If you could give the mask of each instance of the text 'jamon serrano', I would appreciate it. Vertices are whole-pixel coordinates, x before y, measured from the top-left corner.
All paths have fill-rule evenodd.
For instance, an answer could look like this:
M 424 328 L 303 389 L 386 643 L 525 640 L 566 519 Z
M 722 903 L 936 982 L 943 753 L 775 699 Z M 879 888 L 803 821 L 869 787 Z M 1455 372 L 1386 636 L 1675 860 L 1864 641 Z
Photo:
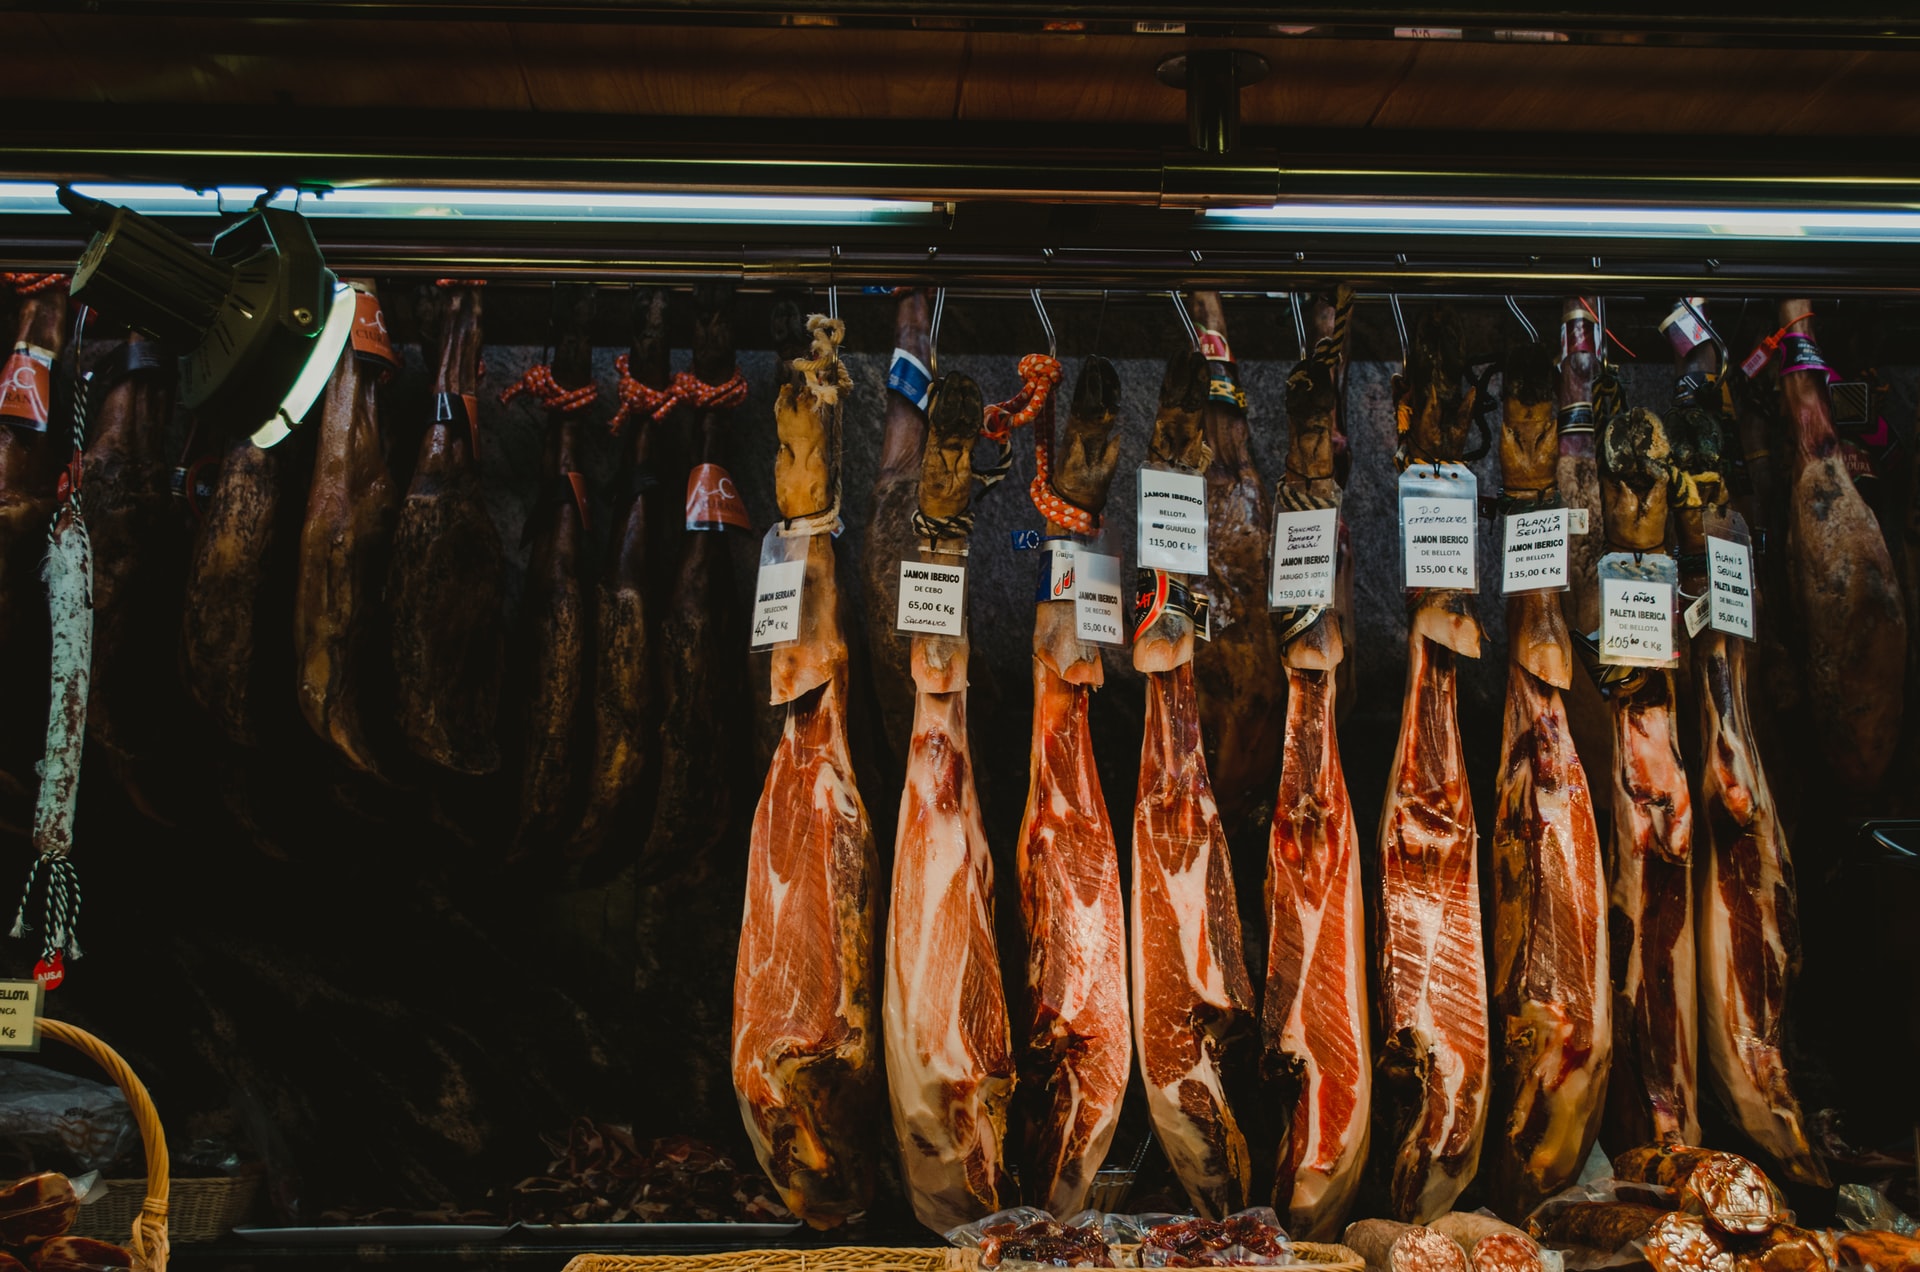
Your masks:
M 809 538 L 801 633 L 795 646 L 774 651 L 772 696 L 787 705 L 786 718 L 754 817 L 733 1000 L 732 1077 L 746 1128 L 757 1157 L 790 1210 L 815 1228 L 832 1228 L 865 1212 L 872 1199 L 882 1043 L 876 1012 L 875 921 L 879 868 L 872 829 L 855 780 L 846 738 L 847 648 L 840 628 L 830 532 L 838 523 L 837 498 L 823 517 L 823 492 L 838 491 L 839 475 L 827 470 L 850 379 L 838 357 L 841 323 L 815 317 L 812 356 L 797 380 L 782 386 L 776 408 L 782 446 L 776 462 L 776 494 L 783 517 L 800 521 Z
M 1510 656 L 1492 859 L 1494 901 L 1492 987 L 1495 998 L 1494 1129 L 1490 1176 L 1493 1208 L 1517 1221 L 1576 1178 L 1596 1138 L 1612 1052 L 1611 993 L 1607 952 L 1607 876 L 1586 773 L 1574 745 L 1562 694 L 1579 674 L 1559 595 L 1549 590 L 1514 594 L 1506 606 Z M 1555 465 L 1559 455 L 1549 350 L 1533 343 L 1512 349 L 1503 366 L 1504 419 L 1501 444 L 1505 512 L 1522 513 L 1560 506 Z
M 898 823 L 886 941 L 884 1024 L 892 1115 L 910 1201 L 922 1224 L 940 1232 L 993 1212 L 1009 1187 L 1003 1150 L 1016 1072 L 994 930 L 992 863 L 977 795 L 966 711 L 969 643 L 963 634 L 913 634 L 910 663 L 916 690 L 914 721 Z M 971 449 L 982 428 L 983 409 L 979 387 L 962 375 L 946 376 L 931 404 L 919 497 L 923 550 L 908 559 L 936 563 L 964 563 L 970 525 Z
M 1673 671 L 1636 666 L 1608 684 L 1615 728 L 1612 786 L 1613 828 L 1609 937 L 1615 1032 L 1614 1071 L 1608 1087 L 1607 1135 L 1612 1142 L 1697 1142 L 1700 1132 L 1697 1101 L 1695 954 L 1693 918 L 1692 800 L 1679 749 Z M 1670 437 L 1660 416 L 1638 409 L 1616 412 L 1601 423 L 1600 452 L 1607 542 L 1612 550 L 1649 553 L 1665 551 L 1672 463 Z
M 1764 769 L 1748 703 L 1747 640 L 1708 626 L 1690 646 L 1701 727 L 1698 820 L 1700 859 L 1696 921 L 1701 1043 L 1712 1078 L 1742 1129 L 1800 1183 L 1824 1187 L 1830 1180 L 1809 1146 L 1802 1110 L 1789 1080 L 1782 1048 L 1786 997 L 1799 965 L 1799 937 L 1794 877 L 1786 837 Z M 1686 596 L 1700 595 L 1712 585 L 1708 564 L 1712 550 L 1728 551 L 1727 493 L 1720 468 L 1728 425 L 1723 416 L 1716 343 L 1702 341 L 1680 356 L 1675 408 L 1668 417 L 1678 473 L 1686 477 L 1674 513 Z M 1757 610 L 1757 588 L 1748 598 Z
M 1336 697 L 1349 634 L 1337 604 L 1283 613 L 1280 618 L 1288 690 L 1281 775 L 1271 828 L 1266 883 L 1269 941 L 1262 1019 L 1262 1079 L 1281 1088 L 1283 1124 L 1272 1201 L 1295 1238 L 1327 1240 L 1339 1231 L 1359 1183 L 1368 1148 L 1371 1092 L 1361 877 L 1357 829 L 1336 735 Z M 1285 510 L 1338 507 L 1339 382 L 1352 294 L 1343 285 L 1334 298 L 1334 330 L 1294 371 L 1286 388 L 1290 448 L 1276 502 Z
M 1254 996 L 1245 965 L 1228 844 L 1208 778 L 1193 665 L 1196 618 L 1185 580 L 1162 571 L 1141 571 L 1133 656 L 1136 669 L 1146 673 L 1146 721 L 1134 825 L 1131 924 L 1133 1020 L 1149 1110 L 1157 1138 L 1197 1211 L 1216 1219 L 1244 1207 L 1251 1185 L 1251 1161 L 1244 1131 L 1230 1101 L 1230 1091 L 1250 1077 Z M 1149 451 L 1151 460 L 1192 472 L 1205 471 L 1210 456 L 1201 430 L 1210 379 L 1205 357 L 1196 351 L 1169 361 Z
M 1388 1155 L 1388 1195 L 1393 1213 L 1406 1222 L 1423 1222 L 1447 1211 L 1477 1170 L 1487 1115 L 1489 1074 L 1488 1008 L 1483 954 L 1475 821 L 1457 718 L 1457 659 L 1479 656 L 1481 634 L 1466 593 L 1427 589 L 1410 596 L 1408 679 L 1394 764 L 1380 824 L 1379 1007 L 1383 1044 L 1377 1067 L 1375 1153 Z M 1458 318 L 1439 307 L 1424 314 L 1415 331 L 1396 421 L 1407 463 L 1459 460 L 1475 403 L 1462 395 L 1463 356 Z
M 1131 1060 L 1124 911 L 1114 831 L 1095 763 L 1089 717 L 1092 692 L 1105 681 L 1100 648 L 1080 641 L 1073 599 L 1044 599 L 1036 605 L 1033 642 L 1034 711 L 1029 794 L 1018 840 L 1018 875 L 1027 948 L 1026 972 L 1030 1020 L 1020 1067 L 1025 1125 L 1021 1183 L 1029 1201 L 1059 1216 L 1082 1210 L 1117 1125 Z M 1082 366 L 1058 457 L 1051 463 L 1053 495 L 1086 516 L 1079 529 L 1097 528 L 1118 459 L 1119 378 L 1111 362 L 1095 356 Z M 1037 445 L 1050 446 L 1048 414 L 1035 421 Z M 1063 540 L 1073 529 L 1050 519 L 1045 533 Z

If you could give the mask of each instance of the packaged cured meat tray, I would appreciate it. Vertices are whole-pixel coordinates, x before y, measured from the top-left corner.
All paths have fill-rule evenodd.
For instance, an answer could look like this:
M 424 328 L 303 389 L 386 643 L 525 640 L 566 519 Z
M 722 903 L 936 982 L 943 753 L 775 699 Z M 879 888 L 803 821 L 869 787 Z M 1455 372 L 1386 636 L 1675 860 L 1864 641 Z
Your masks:
M 583 1254 L 569 1262 L 563 1272 L 977 1272 L 982 1267 L 978 1249 L 846 1247 L 787 1250 L 771 1249 L 692 1255 Z M 1296 1242 L 1291 1246 L 1296 1262 L 1277 1267 L 1314 1272 L 1362 1272 L 1365 1263 L 1352 1251 L 1342 1245 Z

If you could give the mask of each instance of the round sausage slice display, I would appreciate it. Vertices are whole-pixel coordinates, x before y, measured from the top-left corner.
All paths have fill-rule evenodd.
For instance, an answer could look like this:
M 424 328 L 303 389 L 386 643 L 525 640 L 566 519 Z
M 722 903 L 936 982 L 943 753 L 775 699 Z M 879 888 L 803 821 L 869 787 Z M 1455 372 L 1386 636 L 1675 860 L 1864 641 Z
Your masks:
M 1645 1256 L 1654 1272 L 1735 1272 L 1735 1259 L 1701 1217 L 1683 1212 L 1675 1212 L 1664 1216 L 1653 1225 L 1645 1240 Z

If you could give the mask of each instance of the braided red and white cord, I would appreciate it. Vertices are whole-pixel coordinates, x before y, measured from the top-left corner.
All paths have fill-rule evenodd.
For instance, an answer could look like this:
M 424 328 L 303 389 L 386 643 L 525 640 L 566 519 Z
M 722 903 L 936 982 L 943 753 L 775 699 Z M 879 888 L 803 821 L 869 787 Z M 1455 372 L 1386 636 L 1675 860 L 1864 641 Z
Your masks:
M 534 364 L 521 379 L 501 392 L 499 399 L 503 406 L 524 394 L 533 396 L 550 409 L 569 413 L 585 409 L 597 400 L 599 386 L 591 381 L 577 388 L 567 390 L 555 381 L 550 364 Z

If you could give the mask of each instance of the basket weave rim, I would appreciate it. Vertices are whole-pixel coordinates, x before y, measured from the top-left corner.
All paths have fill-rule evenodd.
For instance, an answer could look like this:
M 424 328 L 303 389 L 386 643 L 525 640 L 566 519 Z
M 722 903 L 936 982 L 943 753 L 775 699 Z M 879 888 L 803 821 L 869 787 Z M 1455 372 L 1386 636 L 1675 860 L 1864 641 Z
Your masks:
M 975 1272 L 979 1267 L 977 1250 L 933 1247 L 881 1247 L 839 1246 L 748 1249 L 702 1254 L 580 1254 L 567 1264 L 564 1272 L 780 1272 L 892 1272 L 896 1270 Z M 1304 1269 L 1313 1272 L 1364 1272 L 1364 1260 L 1348 1246 L 1332 1243 L 1292 1242 L 1295 1262 L 1261 1267 L 1258 1272 L 1287 1272 Z

